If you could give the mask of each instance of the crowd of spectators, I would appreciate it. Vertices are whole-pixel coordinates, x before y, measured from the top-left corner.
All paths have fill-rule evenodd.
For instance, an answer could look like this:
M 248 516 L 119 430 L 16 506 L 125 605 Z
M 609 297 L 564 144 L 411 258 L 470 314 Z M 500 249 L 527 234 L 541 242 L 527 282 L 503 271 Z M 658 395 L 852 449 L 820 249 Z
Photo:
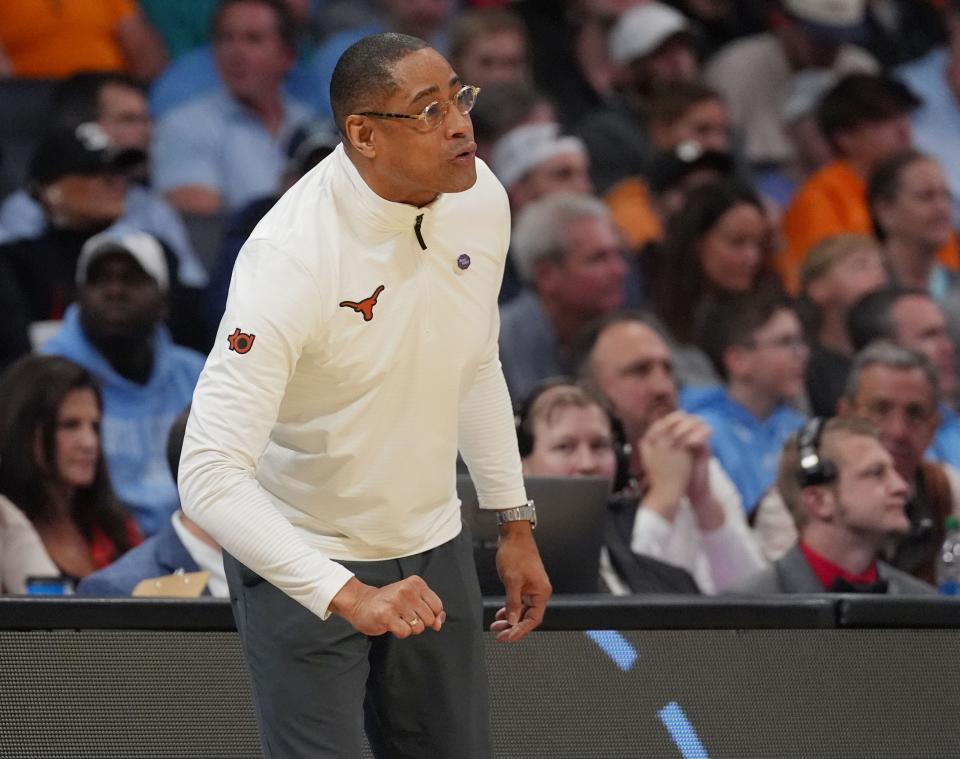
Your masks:
M 57 576 L 93 596 L 148 592 L 141 580 L 200 571 L 211 595 L 226 594 L 217 545 L 178 510 L 176 463 L 192 392 L 221 315 L 234 261 L 245 239 L 282 194 L 339 146 L 328 94 L 333 65 L 350 43 L 387 30 L 422 37 L 448 57 L 464 83 L 481 88 L 472 116 L 479 153 L 506 188 L 514 224 L 500 297 L 500 357 L 513 401 L 526 476 L 605 477 L 610 483 L 598 593 L 929 592 L 946 516 L 960 513 L 960 430 L 956 347 L 960 328 L 960 1 L 951 0 L 256 0 L 7 0 L 0 18 L 0 99 L 18 124 L 0 130 L 0 593 L 29 592 L 32 579 Z

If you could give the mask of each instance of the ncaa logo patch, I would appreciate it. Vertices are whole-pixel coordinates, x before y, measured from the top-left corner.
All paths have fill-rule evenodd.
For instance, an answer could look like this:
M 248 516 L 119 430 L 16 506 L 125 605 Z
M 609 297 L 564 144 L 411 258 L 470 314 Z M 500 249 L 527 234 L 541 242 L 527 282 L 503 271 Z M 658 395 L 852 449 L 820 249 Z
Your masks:
M 241 332 L 239 328 L 235 328 L 234 332 L 226 338 L 229 344 L 229 350 L 242 355 L 248 353 L 251 349 L 255 340 L 255 335 Z

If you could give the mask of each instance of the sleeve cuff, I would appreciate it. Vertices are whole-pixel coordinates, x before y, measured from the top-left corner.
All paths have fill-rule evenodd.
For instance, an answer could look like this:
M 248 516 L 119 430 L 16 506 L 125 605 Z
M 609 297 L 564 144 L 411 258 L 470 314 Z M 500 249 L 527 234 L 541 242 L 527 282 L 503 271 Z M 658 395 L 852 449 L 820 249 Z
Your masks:
M 631 548 L 635 553 L 649 555 L 657 555 L 656 551 L 650 550 L 654 547 L 662 546 L 669 538 L 673 525 L 656 512 L 643 506 L 641 501 L 634 524 L 631 540 Z
M 478 494 L 479 506 L 480 510 L 500 510 L 526 505 L 528 498 L 524 487 L 520 486 L 518 489 L 490 494 L 482 493 Z
M 313 601 L 309 606 L 310 610 L 325 621 L 333 614 L 329 609 L 329 605 L 337 594 L 354 575 L 350 570 L 338 563 L 330 560 L 331 567 L 328 575 L 322 581 Z

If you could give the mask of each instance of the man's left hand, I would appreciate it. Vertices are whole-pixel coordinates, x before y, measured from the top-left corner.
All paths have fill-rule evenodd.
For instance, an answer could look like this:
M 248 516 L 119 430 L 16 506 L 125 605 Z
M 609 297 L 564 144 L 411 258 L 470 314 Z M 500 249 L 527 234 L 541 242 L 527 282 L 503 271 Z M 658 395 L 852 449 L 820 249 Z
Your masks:
M 499 642 L 517 642 L 542 623 L 547 602 L 551 595 L 552 589 L 537 548 L 529 522 L 521 520 L 503 525 L 496 555 L 497 569 L 506 591 L 506 605 L 497 612 L 496 617 L 490 628 Z

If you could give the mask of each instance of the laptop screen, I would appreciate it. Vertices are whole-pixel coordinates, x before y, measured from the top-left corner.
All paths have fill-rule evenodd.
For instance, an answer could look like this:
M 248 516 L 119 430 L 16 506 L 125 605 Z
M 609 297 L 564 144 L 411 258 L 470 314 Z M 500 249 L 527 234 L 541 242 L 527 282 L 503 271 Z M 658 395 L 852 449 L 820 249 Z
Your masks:
M 598 591 L 600 550 L 603 538 L 604 521 L 609 493 L 609 482 L 606 478 L 526 477 L 525 484 L 527 495 L 536 502 L 538 523 L 535 533 L 536 542 L 555 593 L 593 593 Z M 461 503 L 462 519 L 471 531 L 482 595 L 502 596 L 505 592 L 494 565 L 498 533 L 495 511 L 479 509 L 476 490 L 470 476 L 461 474 L 457 478 L 457 490 Z

